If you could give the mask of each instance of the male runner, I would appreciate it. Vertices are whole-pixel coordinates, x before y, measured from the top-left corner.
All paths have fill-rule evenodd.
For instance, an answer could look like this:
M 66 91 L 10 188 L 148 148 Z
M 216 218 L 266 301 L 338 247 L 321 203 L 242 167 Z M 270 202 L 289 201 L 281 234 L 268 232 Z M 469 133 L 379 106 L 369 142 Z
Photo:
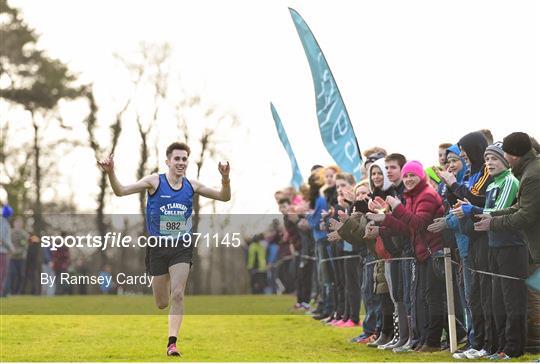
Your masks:
M 191 221 L 193 196 L 196 192 L 201 196 L 222 201 L 229 201 L 231 196 L 229 175 L 230 167 L 228 161 L 226 165 L 218 164 L 218 169 L 222 177 L 222 186 L 220 190 L 210 188 L 195 180 L 185 177 L 190 151 L 189 145 L 183 143 L 175 142 L 168 146 L 166 151 L 168 171 L 163 174 L 151 174 L 130 185 L 122 185 L 115 175 L 113 155 L 104 160 L 98 162 L 99 167 L 107 173 L 112 188 L 116 196 L 124 196 L 148 190 L 146 213 L 146 224 L 149 236 L 170 236 L 175 239 L 179 236 L 184 237 L 191 233 Z M 183 316 L 183 301 L 184 293 L 193 255 L 193 244 L 185 243 L 186 239 L 180 238 L 176 246 L 160 246 L 147 249 L 146 266 L 148 273 L 153 276 L 152 288 L 157 307 L 163 309 L 168 306 L 170 293 L 170 309 L 168 321 L 169 337 L 167 348 L 167 356 L 181 356 L 176 347 L 176 343 Z

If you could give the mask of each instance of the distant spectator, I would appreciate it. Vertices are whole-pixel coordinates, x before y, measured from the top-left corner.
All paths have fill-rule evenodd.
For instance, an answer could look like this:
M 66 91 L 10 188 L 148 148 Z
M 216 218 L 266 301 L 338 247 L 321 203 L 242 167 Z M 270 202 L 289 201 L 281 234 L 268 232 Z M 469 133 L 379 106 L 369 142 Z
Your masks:
M 376 146 L 364 150 L 364 153 L 363 153 L 366 158 L 368 158 L 372 156 L 377 154 L 381 156 L 380 157 L 376 159 L 379 159 L 386 156 L 388 154 L 386 150 L 384 148 Z
M 475 224 L 476 229 L 482 231 L 488 230 L 495 231 L 519 231 L 523 233 L 529 249 L 532 261 L 536 264 L 540 264 L 540 201 L 538 198 L 540 190 L 540 159 L 533 147 L 529 137 L 526 133 L 518 132 L 510 134 L 504 138 L 502 149 L 514 175 L 520 180 L 520 189 L 517 196 L 518 202 L 514 205 L 506 209 L 490 212 L 490 215 L 484 215 L 482 221 Z
M 53 263 L 52 252 L 49 246 L 41 248 L 43 260 L 42 258 L 42 264 L 41 271 L 47 274 L 50 280 L 54 276 Z M 51 296 L 55 294 L 56 289 L 55 285 L 42 285 L 41 288 L 42 292 L 41 293 L 42 295 Z
M 100 284 L 100 289 L 101 293 L 105 294 L 109 294 L 114 293 L 114 285 L 112 282 L 112 274 L 111 265 L 107 264 L 103 266 L 103 270 L 99 272 L 99 276 L 102 280 L 103 278 L 103 283 Z
M 292 203 L 293 200 L 297 194 L 297 193 L 294 187 L 290 186 L 287 187 L 283 189 L 283 191 L 284 196 L 283 197 L 288 200 Z M 279 202 L 281 199 L 277 201 L 279 205 L 279 203 Z
M 70 265 L 70 254 L 69 249 L 66 245 L 62 245 L 52 252 L 52 260 L 53 264 L 52 268 L 56 277 L 56 294 L 59 295 L 68 294 L 68 285 L 62 284 L 60 278 L 63 273 L 67 273 Z M 63 232 L 61 236 L 66 236 Z
M 451 144 L 453 143 L 441 143 L 438 148 L 438 159 L 439 165 L 440 167 L 444 167 L 446 164 L 446 150 L 453 145 Z
M 491 131 L 488 129 L 480 129 L 482 130 L 478 130 L 482 133 L 486 139 L 489 145 L 493 144 L 494 140 L 494 138 Z
M 325 198 L 327 203 L 330 207 L 337 204 L 337 191 L 335 183 L 335 175 L 341 172 L 340 168 L 334 165 L 324 168 L 324 180 L 325 184 L 323 187 L 323 194 Z
M 17 216 L 14 220 L 11 235 L 11 239 L 14 250 L 13 254 L 11 255 L 8 272 L 8 277 L 4 289 L 7 294 L 16 295 L 21 293 L 23 283 L 29 235 L 24 229 L 24 221 L 21 216 Z
M 4 284 L 6 280 L 9 263 L 9 254 L 14 252 L 14 248 L 12 244 L 11 237 L 11 229 L 9 219 L 13 214 L 13 209 L 9 205 L 5 204 L 2 209 L 2 217 L 0 221 L 0 295 L 5 298 L 4 288 Z
M 530 139 L 532 148 L 536 151 L 537 154 L 540 154 L 540 145 L 539 143 L 534 137 L 530 136 L 529 135 Z
M 362 164 L 361 172 L 362 176 L 366 176 L 371 164 L 372 164 L 377 160 L 383 158 L 387 156 L 387 153 L 385 149 L 380 147 L 375 146 L 364 151 L 365 161 L 363 165 Z
M 274 234 L 269 229 L 264 235 L 264 240 L 266 243 L 266 263 L 268 268 L 267 271 L 267 287 L 268 293 L 277 293 L 278 291 L 277 279 L 278 279 L 278 267 L 277 263 L 280 257 L 280 249 L 279 242 L 277 239 L 276 234 Z
M 76 275 L 80 277 L 83 276 L 87 276 L 89 272 L 88 268 L 83 257 L 79 257 L 78 259 L 77 257 L 76 263 L 74 269 Z M 87 287 L 85 284 L 81 284 L 77 287 L 79 292 L 75 292 L 78 294 L 85 295 L 87 294 Z
M 248 253 L 247 268 L 250 274 L 250 278 L 251 292 L 254 294 L 262 294 L 266 285 L 266 248 L 263 243 L 263 236 L 259 233 L 249 242 Z
M 42 267 L 41 266 L 42 256 L 41 251 L 40 240 L 38 236 L 32 233 L 29 238 L 29 243 L 26 258 L 26 269 L 24 281 L 22 291 L 22 293 L 26 293 L 29 286 L 29 293 L 33 295 L 39 295 L 41 290 L 40 285 L 40 275 Z
M 274 193 L 274 197 L 276 201 L 276 203 L 280 201 L 279 200 L 283 199 L 285 196 L 284 192 L 282 190 L 278 190 Z
M 440 193 L 439 190 L 439 186 L 441 182 L 441 180 L 436 173 L 435 170 L 438 167 L 427 167 L 425 170 L 426 176 L 427 174 L 428 179 L 427 179 L 431 186 Z

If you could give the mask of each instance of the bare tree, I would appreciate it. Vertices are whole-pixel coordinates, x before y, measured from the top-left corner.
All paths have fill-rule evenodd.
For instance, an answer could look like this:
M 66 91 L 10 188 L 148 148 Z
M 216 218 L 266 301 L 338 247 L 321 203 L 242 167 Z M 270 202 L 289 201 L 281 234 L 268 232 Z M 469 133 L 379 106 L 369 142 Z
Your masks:
M 0 173 L 1 177 L 0 184 L 7 192 L 7 202 L 13 207 L 15 214 L 21 214 L 28 210 L 30 203 L 29 190 L 27 185 L 32 176 L 32 167 L 28 162 L 32 157 L 32 151 L 29 144 L 25 141 L 19 144 L 16 148 L 8 143 L 8 139 L 11 134 L 9 122 L 2 124 L 0 132 L 0 164 L 1 168 Z
M 84 121 L 88 134 L 88 138 L 89 144 L 94 153 L 96 160 L 101 159 L 105 153 L 113 154 L 117 148 L 118 142 L 122 129 L 122 119 L 131 102 L 131 97 L 127 100 L 116 114 L 113 121 L 110 125 L 110 142 L 107 148 L 103 147 L 96 138 L 95 134 L 97 127 L 97 116 L 98 108 L 91 85 L 85 89 L 84 95 L 88 101 L 89 113 L 87 117 Z M 107 175 L 104 171 L 100 171 L 99 182 L 99 190 L 96 199 L 96 224 L 98 232 L 100 236 L 105 236 L 107 228 L 104 211 L 106 206 L 106 199 L 108 183 L 107 180 Z M 101 259 L 101 265 L 106 264 L 108 259 L 105 250 L 100 249 Z
M 200 179 L 203 169 L 210 161 L 215 162 L 214 169 L 219 160 L 225 157 L 219 149 L 227 142 L 219 137 L 225 135 L 229 129 L 236 127 L 239 123 L 237 116 L 232 113 L 220 110 L 214 106 L 206 104 L 199 95 L 189 95 L 175 105 L 175 116 L 178 121 L 178 128 L 183 136 L 186 143 L 190 145 L 196 168 L 196 179 Z M 198 250 L 194 250 L 194 262 L 192 278 L 188 284 L 188 291 L 196 294 L 210 291 L 210 281 L 204 278 L 209 273 L 202 271 Z M 200 213 L 205 207 L 214 207 L 216 202 L 212 200 L 202 204 L 198 194 L 193 197 L 193 215 L 192 228 L 193 232 L 199 232 Z M 198 120 L 202 120 L 203 126 L 198 125 L 194 122 L 190 122 L 190 116 Z
M 137 129 L 141 140 L 139 163 L 136 174 L 137 181 L 138 180 L 151 173 L 157 172 L 157 165 L 153 168 L 149 168 L 149 160 L 152 153 L 157 161 L 157 140 L 151 141 L 151 135 L 158 122 L 159 114 L 161 108 L 167 97 L 167 86 L 169 79 L 168 63 L 171 51 L 171 46 L 167 43 L 158 44 L 148 43 L 140 43 L 136 60 L 130 61 L 122 57 L 118 57 L 133 78 L 138 80 L 138 85 L 142 91 L 144 90 L 142 102 L 138 103 L 135 107 Z M 145 192 L 139 193 L 139 203 L 140 211 L 143 217 L 145 216 Z M 151 148 L 153 143 L 156 147 Z
M 32 28 L 25 23 L 18 9 L 12 7 L 4 0 L 0 0 L 0 14 L 3 20 L 0 24 L 1 45 L 2 57 L 0 57 L 0 76 L 5 81 L 0 86 L 0 98 L 14 105 L 20 105 L 30 116 L 31 127 L 33 132 L 32 147 L 34 186 L 34 230 L 38 235 L 43 231 L 44 225 L 43 217 L 42 188 L 43 167 L 41 157 L 45 155 L 42 142 L 49 122 L 60 120 L 57 106 L 61 100 L 73 100 L 81 96 L 81 89 L 76 76 L 69 70 L 68 66 L 59 60 L 48 56 L 46 52 L 37 47 L 39 37 Z M 59 123 L 60 128 L 64 125 Z
M 189 144 L 192 150 L 191 160 L 196 166 L 195 178 L 200 179 L 204 169 L 209 161 L 214 161 L 216 166 L 219 159 L 225 157 L 220 151 L 221 147 L 227 142 L 220 136 L 228 134 L 228 130 L 238 125 L 238 119 L 236 115 L 219 109 L 215 106 L 210 105 L 197 94 L 184 92 L 179 96 L 170 92 L 168 85 L 179 83 L 172 80 L 173 74 L 169 68 L 170 46 L 166 44 L 146 44 L 142 43 L 136 55 L 129 58 L 117 57 L 134 80 L 138 80 L 138 94 L 134 96 L 134 101 L 130 107 L 135 115 L 135 121 L 141 142 L 140 147 L 139 162 L 136 174 L 137 180 L 158 170 L 158 144 L 157 137 L 161 129 L 160 120 L 175 118 L 179 122 L 176 126 L 185 142 Z M 201 202 L 196 194 L 193 200 L 193 231 L 197 233 L 199 224 L 199 213 L 207 207 L 215 207 L 215 201 Z M 146 193 L 140 193 L 139 198 L 140 212 L 144 217 Z M 198 292 L 205 290 L 197 281 L 200 274 L 194 273 L 195 287 L 199 287 Z M 174 134 L 169 123 L 167 129 L 167 135 Z M 166 114 L 170 112 L 171 106 L 174 111 L 174 115 Z M 195 263 L 194 271 L 201 269 Z M 177 102 L 172 101 L 173 96 Z M 156 164 L 152 163 L 154 159 Z

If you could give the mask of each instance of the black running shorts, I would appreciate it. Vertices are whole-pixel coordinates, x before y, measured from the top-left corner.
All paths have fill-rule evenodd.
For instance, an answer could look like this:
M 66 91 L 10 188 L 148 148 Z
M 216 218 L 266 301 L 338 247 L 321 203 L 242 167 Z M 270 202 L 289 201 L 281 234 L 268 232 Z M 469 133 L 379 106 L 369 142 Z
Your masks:
M 180 263 L 189 263 L 191 269 L 193 256 L 193 247 L 188 247 L 180 246 L 178 247 L 155 247 L 147 248 L 145 261 L 147 273 L 152 276 L 156 276 L 169 273 L 168 267 Z

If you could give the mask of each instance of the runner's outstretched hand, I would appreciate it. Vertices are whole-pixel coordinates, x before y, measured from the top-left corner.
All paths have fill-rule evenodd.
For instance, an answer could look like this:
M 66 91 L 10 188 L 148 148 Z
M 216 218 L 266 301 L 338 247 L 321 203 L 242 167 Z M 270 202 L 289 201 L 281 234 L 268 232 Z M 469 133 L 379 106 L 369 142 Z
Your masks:
M 230 165 L 228 161 L 227 160 L 226 164 L 221 164 L 221 162 L 218 163 L 218 169 L 223 179 L 228 179 L 229 177 L 230 169 Z
M 103 160 L 97 162 L 98 165 L 101 170 L 107 173 L 111 173 L 114 169 L 114 156 L 112 153 L 109 157 Z

